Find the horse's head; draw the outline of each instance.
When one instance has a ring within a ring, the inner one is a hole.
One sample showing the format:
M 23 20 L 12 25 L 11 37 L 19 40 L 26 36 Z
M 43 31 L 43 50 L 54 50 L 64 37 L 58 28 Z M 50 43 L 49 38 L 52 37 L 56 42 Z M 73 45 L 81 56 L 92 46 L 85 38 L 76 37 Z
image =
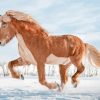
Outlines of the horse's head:
M 16 11 L 11 10 L 7 11 L 4 15 L 0 16 L 0 45 L 4 45 L 10 41 L 8 40 L 11 40 L 13 36 L 14 38 L 15 33 L 18 33 L 18 26 L 21 30 L 20 24 L 18 22 L 24 21 L 25 22 L 31 22 L 29 23 L 33 22 L 33 19 L 28 15 L 24 13 L 17 11 Z
M 28 32 L 33 34 L 32 35 L 36 34 L 35 35 L 39 34 L 37 35 L 41 36 L 39 35 L 43 36 L 47 36 L 47 34 L 41 26 L 34 20 L 33 19 L 32 17 L 27 14 L 26 14 L 22 12 L 10 10 L 5 13 L 5 14 L 0 17 L 0 45 L 4 45 L 10 41 L 8 40 L 10 40 L 14 37 L 15 33 L 21 33 L 19 34 L 26 32 L 27 34 Z
M 14 26 L 11 24 L 11 20 L 9 16 L 3 15 L 4 16 L 0 16 L 0 45 L 3 46 L 6 44 L 13 38 L 16 31 Z

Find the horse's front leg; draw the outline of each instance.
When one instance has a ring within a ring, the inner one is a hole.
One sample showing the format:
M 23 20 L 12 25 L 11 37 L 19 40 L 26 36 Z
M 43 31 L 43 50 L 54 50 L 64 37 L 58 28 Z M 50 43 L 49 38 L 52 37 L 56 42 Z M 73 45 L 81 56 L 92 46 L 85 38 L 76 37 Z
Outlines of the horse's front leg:
M 56 89 L 57 88 L 57 84 L 55 83 L 48 83 L 45 78 L 45 64 L 44 63 L 40 63 L 40 61 L 37 65 L 37 69 L 39 78 L 39 82 L 43 85 L 44 85 L 50 89 Z
M 18 59 L 11 61 L 8 63 L 8 67 L 10 71 L 13 78 L 20 78 L 21 76 L 21 79 L 24 79 L 23 75 L 21 75 L 18 73 L 14 71 L 14 67 L 25 65 L 25 64 L 20 56 Z

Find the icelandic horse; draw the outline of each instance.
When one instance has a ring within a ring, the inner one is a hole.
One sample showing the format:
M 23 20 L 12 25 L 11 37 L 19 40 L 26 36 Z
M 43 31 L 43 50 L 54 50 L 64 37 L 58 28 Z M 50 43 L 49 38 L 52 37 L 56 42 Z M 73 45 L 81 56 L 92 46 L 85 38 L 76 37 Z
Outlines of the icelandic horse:
M 63 89 L 68 79 L 68 77 L 66 74 L 66 72 L 68 68 L 71 64 L 75 65 L 77 69 L 76 73 L 72 76 L 72 82 L 76 87 L 78 83 L 77 77 L 78 78 L 80 74 L 84 71 L 85 68 L 82 61 L 85 56 L 88 55 L 89 60 L 93 66 L 100 66 L 100 52 L 93 46 L 89 44 L 85 43 L 79 38 L 77 36 L 71 35 L 66 35 L 56 36 L 48 35 L 48 32 L 43 29 L 37 22 L 28 15 L 22 12 L 10 10 L 0 17 L 0 25 L 1 23 L 0 30 L 0 45 L 3 46 L 7 44 L 15 35 L 18 41 L 18 46 L 20 57 L 17 59 L 9 63 L 9 68 L 13 78 L 18 78 L 21 76 L 13 70 L 13 66 L 14 67 L 21 64 L 33 64 L 37 66 L 38 75 L 39 79 L 39 82 L 50 89 L 54 89 L 58 87 L 58 84 L 54 82 L 55 83 L 49 83 L 46 81 L 45 74 L 45 64 L 58 64 L 60 69 L 59 69 L 61 81 L 61 86 L 60 84 L 61 89 Z

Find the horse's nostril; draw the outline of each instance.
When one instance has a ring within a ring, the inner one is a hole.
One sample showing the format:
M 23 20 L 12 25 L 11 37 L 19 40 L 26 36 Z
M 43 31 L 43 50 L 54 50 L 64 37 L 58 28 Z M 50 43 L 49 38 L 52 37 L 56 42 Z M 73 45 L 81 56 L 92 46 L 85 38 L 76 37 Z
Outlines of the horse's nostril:
M 1 46 L 1 41 L 0 44 Z

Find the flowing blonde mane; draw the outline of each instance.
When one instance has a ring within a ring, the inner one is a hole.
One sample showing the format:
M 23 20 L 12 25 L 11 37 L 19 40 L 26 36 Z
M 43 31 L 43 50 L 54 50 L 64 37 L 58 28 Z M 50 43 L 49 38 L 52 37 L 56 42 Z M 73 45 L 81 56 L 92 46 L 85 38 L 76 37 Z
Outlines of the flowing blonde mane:
M 37 21 L 32 18 L 31 16 L 28 15 L 28 14 L 22 12 L 19 12 L 19 11 L 13 11 L 13 10 L 10 10 L 6 12 L 6 14 L 5 15 L 11 18 L 13 18 L 20 21 L 21 22 L 22 21 L 24 25 L 27 26 L 28 25 L 28 28 L 30 28 L 31 30 L 34 30 L 35 28 L 36 34 L 38 33 L 38 34 L 41 34 L 42 36 L 48 36 L 48 32 L 40 26 Z M 26 24 L 27 22 L 28 24 Z M 7 18 L 7 17 L 6 17 Z M 25 23 L 25 24 L 24 24 Z
M 20 20 L 28 22 L 35 22 L 33 21 L 37 22 L 34 20 L 33 19 L 33 18 L 27 14 L 26 14 L 22 12 L 10 10 L 9 9 L 6 13 L 7 16 L 10 16 L 18 20 Z

